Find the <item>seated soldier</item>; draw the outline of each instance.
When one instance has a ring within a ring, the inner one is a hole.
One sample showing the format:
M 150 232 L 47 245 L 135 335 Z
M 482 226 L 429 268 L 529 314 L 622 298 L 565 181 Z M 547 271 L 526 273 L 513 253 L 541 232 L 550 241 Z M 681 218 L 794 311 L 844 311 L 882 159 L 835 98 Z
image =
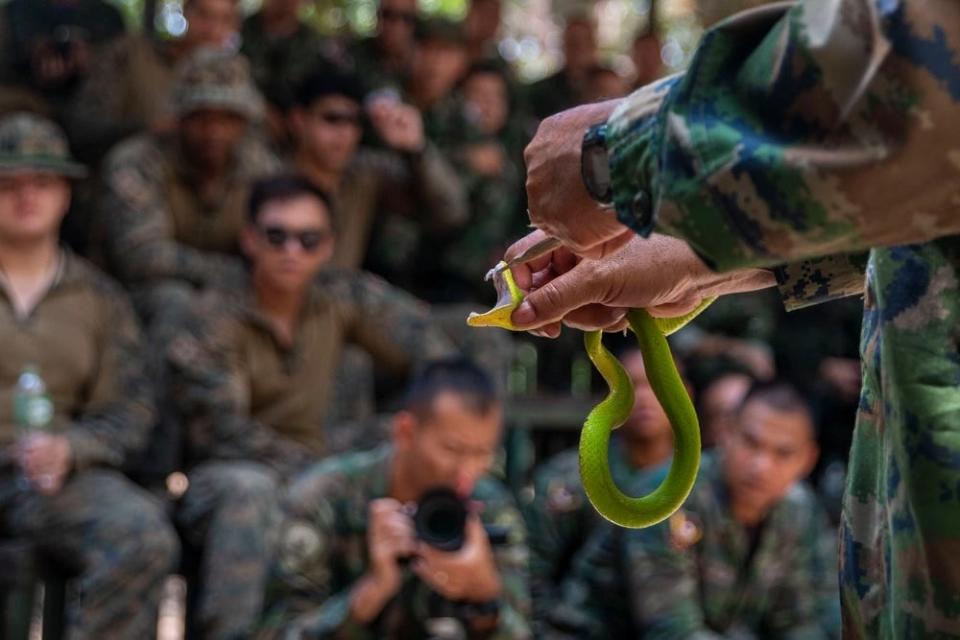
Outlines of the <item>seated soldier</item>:
M 412 384 L 403 408 L 393 418 L 391 444 L 371 452 L 355 453 L 329 459 L 313 467 L 293 484 L 286 495 L 288 518 L 281 533 L 275 582 L 270 592 L 263 637 L 358 638 L 529 638 L 525 534 L 523 524 L 506 488 L 487 475 L 501 438 L 502 408 L 489 378 L 466 360 L 447 360 L 429 364 Z M 427 491 L 440 488 L 453 492 L 468 512 L 461 528 L 454 524 L 442 541 L 444 551 L 422 539 L 432 528 L 417 528 L 412 514 Z
M 425 137 L 422 118 L 416 108 L 388 99 L 373 99 L 368 110 L 374 131 L 390 151 L 359 147 L 363 130 L 363 92 L 357 77 L 331 68 L 321 68 L 310 75 L 300 87 L 289 120 L 296 146 L 291 160 L 297 169 L 333 197 L 339 239 L 333 263 L 340 267 L 357 268 L 365 264 L 382 275 L 395 275 L 393 266 L 406 264 L 416 250 L 421 228 L 436 231 L 459 227 L 468 219 L 466 196 L 454 169 Z M 385 242 L 375 248 L 377 255 L 368 260 L 371 236 L 375 226 Z
M 91 60 L 99 49 L 124 33 L 124 20 L 114 3 L 103 0 L 13 0 L 0 6 L 0 114 L 8 114 L 20 108 L 43 112 L 50 115 L 58 114 L 78 85 L 89 74 Z
M 780 382 L 754 386 L 744 400 L 729 431 L 723 435 L 715 456 L 705 454 L 697 482 L 685 505 L 667 522 L 647 529 L 627 530 L 605 526 L 588 542 L 574 570 L 577 587 L 566 590 L 563 608 L 580 610 L 590 622 L 576 631 L 576 637 L 713 638 L 836 638 L 841 634 L 836 573 L 836 541 L 818 500 L 802 479 L 812 470 L 818 455 L 814 425 L 808 403 L 791 387 Z M 664 477 L 662 472 L 644 482 L 637 493 L 648 493 Z
M 524 510 L 529 532 L 531 588 L 537 625 L 546 636 L 550 614 L 559 603 L 564 584 L 573 567 L 573 561 L 591 534 L 601 522 L 601 518 L 587 499 L 580 477 L 578 451 L 574 449 L 560 454 L 545 462 L 534 476 L 534 497 Z M 612 476 L 620 488 L 635 486 L 643 477 L 659 467 L 673 455 L 673 439 L 670 421 L 654 394 L 647 377 L 641 353 L 634 349 L 623 356 L 623 364 L 634 385 L 634 408 L 627 421 L 615 431 L 610 446 L 609 457 Z
M 362 273 L 318 273 L 330 260 L 336 248 L 328 198 L 303 177 L 280 175 L 255 183 L 250 200 L 250 217 L 240 239 L 250 265 L 246 282 L 237 289 L 206 291 L 198 300 L 186 323 L 180 326 L 167 348 L 172 403 L 176 405 L 186 436 L 189 486 L 177 516 L 191 542 L 204 548 L 203 592 L 199 600 L 199 622 L 210 638 L 243 637 L 259 611 L 269 550 L 267 543 L 274 520 L 278 485 L 327 452 L 325 434 L 332 403 L 347 401 L 333 396 L 338 363 L 345 343 L 355 343 L 370 353 L 377 364 L 395 374 L 405 374 L 417 359 L 447 352 L 446 342 L 429 330 L 425 309 L 406 294 Z M 352 436 L 359 441 L 365 434 L 359 431 Z
M 199 49 L 229 47 L 237 37 L 240 20 L 239 0 L 184 0 L 183 15 L 186 27 L 183 34 L 175 38 L 163 39 L 137 32 L 118 39 L 93 60 L 91 72 L 76 94 L 68 114 L 70 137 L 91 160 L 100 160 L 111 147 L 125 137 L 147 130 L 155 134 L 169 134 L 176 129 L 176 119 L 170 110 L 176 67 Z
M 179 543 L 160 503 L 125 479 L 118 470 L 143 446 L 154 417 L 152 390 L 144 371 L 145 354 L 133 312 L 120 287 L 83 260 L 58 246 L 58 229 L 71 201 L 71 179 L 84 176 L 84 168 L 69 158 L 65 137 L 53 123 L 28 114 L 13 114 L 0 120 L 0 354 L 0 512 L 0 535 L 24 536 L 75 577 L 79 595 L 68 615 L 68 635 L 72 638 L 120 639 L 152 637 L 156 633 L 157 613 L 163 582 L 176 563 Z
M 107 262 L 113 272 L 136 293 L 133 300 L 153 331 L 159 311 L 180 310 L 189 303 L 191 291 L 214 284 L 224 285 L 241 272 L 238 243 L 251 183 L 257 178 L 280 170 L 279 162 L 265 146 L 246 133 L 263 113 L 262 99 L 251 82 L 244 58 L 232 53 L 206 49 L 194 53 L 181 68 L 173 91 L 177 125 L 172 135 L 144 134 L 124 141 L 111 151 L 102 170 L 105 189 L 100 208 Z

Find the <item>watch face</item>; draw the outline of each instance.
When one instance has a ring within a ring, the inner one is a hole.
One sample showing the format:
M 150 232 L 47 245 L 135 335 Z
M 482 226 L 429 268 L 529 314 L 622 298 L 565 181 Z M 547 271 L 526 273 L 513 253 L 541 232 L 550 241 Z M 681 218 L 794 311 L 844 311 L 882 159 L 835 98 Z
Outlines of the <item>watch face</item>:
M 590 145 L 583 149 L 583 177 L 588 193 L 596 200 L 603 202 L 610 202 L 612 198 L 611 189 L 611 178 L 607 152 L 603 146 L 597 145 Z

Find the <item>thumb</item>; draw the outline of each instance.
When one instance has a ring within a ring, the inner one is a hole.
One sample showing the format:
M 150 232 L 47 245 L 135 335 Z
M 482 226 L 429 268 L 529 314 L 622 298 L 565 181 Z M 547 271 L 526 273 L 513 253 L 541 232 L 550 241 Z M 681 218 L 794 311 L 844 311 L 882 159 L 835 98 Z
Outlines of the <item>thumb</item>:
M 527 294 L 523 302 L 512 314 L 512 320 L 514 324 L 525 329 L 539 328 L 544 325 L 561 320 L 568 313 L 582 306 L 599 301 L 598 295 L 603 289 L 590 277 L 589 261 L 582 261 L 569 271 L 560 275 Z

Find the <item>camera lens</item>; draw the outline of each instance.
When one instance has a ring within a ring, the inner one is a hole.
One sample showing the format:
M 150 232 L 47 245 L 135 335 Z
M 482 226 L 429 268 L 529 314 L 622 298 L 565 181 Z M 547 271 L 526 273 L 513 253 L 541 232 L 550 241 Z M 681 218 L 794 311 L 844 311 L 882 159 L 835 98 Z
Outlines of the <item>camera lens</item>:
M 467 512 L 466 504 L 449 488 L 437 488 L 428 491 L 420 498 L 414 518 L 414 526 L 418 538 L 429 545 L 444 551 L 456 551 L 463 546 Z

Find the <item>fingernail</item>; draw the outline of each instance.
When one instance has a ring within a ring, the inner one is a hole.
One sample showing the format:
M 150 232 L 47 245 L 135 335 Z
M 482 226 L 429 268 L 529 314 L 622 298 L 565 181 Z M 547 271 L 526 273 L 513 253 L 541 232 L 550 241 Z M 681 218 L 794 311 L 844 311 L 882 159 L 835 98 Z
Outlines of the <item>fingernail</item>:
M 528 302 L 524 301 L 514 312 L 511 317 L 515 325 L 526 325 L 536 321 L 536 313 L 532 306 Z

